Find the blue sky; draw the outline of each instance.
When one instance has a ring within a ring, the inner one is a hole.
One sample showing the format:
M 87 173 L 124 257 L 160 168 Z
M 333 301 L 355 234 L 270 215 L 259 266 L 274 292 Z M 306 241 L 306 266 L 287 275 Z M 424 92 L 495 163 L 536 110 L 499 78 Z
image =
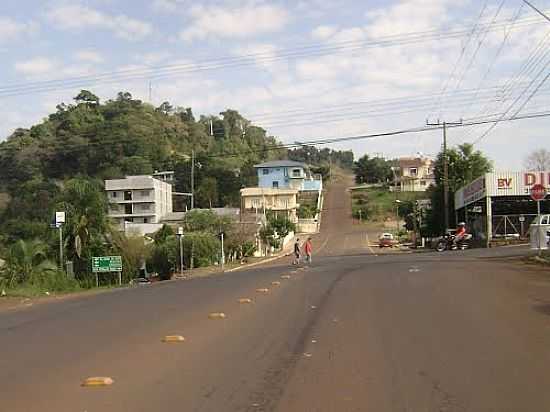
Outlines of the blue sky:
M 423 126 L 427 118 L 452 120 L 497 114 L 520 106 L 511 104 L 525 90 L 529 96 L 529 83 L 548 68 L 549 58 L 542 53 L 550 47 L 550 25 L 517 0 L 412 0 L 378 1 L 314 0 L 286 1 L 236 0 L 219 1 L 157 0 L 50 0 L 23 1 L 3 0 L 0 5 L 0 140 L 19 127 L 28 127 L 50 113 L 60 101 L 69 102 L 82 87 L 90 89 L 104 99 L 113 97 L 119 90 L 128 90 L 136 97 L 148 101 L 150 86 L 153 105 L 167 100 L 176 106 L 191 106 L 196 114 L 216 114 L 227 108 L 237 109 L 286 143 Z M 497 169 L 521 169 L 524 156 L 531 150 L 548 145 L 549 119 L 500 123 L 478 146 L 494 160 Z M 356 154 L 381 153 L 389 157 L 421 152 L 432 156 L 440 149 L 440 131 L 392 138 L 350 142 L 334 147 L 354 150 Z M 522 109 L 521 114 L 550 110 L 549 83 Z M 488 126 L 479 127 L 450 131 L 450 144 L 474 141 Z M 43 86 L 47 80 L 67 80 L 85 76 L 75 88 L 59 82 L 48 91 L 21 93 L 21 86 Z M 211 71 L 196 67 L 196 63 L 218 58 L 222 64 Z M 97 75 L 122 71 L 139 76 L 108 77 L 109 81 L 99 81 Z M 2 95 L 2 88 L 19 84 L 16 95 Z M 532 0 L 540 9 L 550 10 L 550 0 Z M 177 72 L 165 77 L 154 76 L 169 65 Z M 530 56 L 541 59 L 522 67 Z M 233 68 L 228 62 L 239 62 Z

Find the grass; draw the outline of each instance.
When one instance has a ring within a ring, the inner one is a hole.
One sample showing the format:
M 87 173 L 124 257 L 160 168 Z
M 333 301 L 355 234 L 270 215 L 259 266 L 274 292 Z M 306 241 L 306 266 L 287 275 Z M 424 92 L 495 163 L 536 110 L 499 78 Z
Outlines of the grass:
M 395 219 L 395 202 L 396 198 L 403 202 L 430 198 L 426 192 L 403 192 L 395 193 L 383 188 L 369 188 L 367 189 L 360 189 L 352 191 L 352 207 L 353 215 L 357 217 L 359 210 L 362 210 L 362 216 L 371 221 L 383 221 L 388 218 Z

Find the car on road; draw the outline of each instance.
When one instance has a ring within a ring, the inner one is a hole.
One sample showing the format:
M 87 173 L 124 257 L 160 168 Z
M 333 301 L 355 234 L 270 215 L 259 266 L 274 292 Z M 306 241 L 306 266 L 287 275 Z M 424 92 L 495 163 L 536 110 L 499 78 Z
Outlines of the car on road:
M 393 234 L 389 233 L 382 233 L 379 238 L 379 246 L 380 248 L 389 247 L 393 247 L 395 243 Z

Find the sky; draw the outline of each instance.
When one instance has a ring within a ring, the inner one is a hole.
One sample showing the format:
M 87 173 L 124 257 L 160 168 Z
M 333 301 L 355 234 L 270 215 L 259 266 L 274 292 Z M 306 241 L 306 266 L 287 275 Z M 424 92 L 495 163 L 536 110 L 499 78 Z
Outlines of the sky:
M 54 111 L 57 104 L 70 101 L 82 89 L 89 89 L 102 99 L 114 98 L 119 91 L 129 91 L 133 96 L 158 106 L 166 100 L 174 106 L 191 107 L 196 115 L 216 114 L 231 107 L 286 143 L 389 132 L 425 126 L 426 121 L 467 122 L 511 117 L 550 111 L 550 82 L 541 82 L 550 69 L 550 24 L 519 0 L 298 0 L 294 1 L 220 0 L 193 1 L 185 0 L 1 0 L 0 11 L 0 141 L 18 127 L 30 127 Z M 500 122 L 485 136 L 490 124 L 449 129 L 449 146 L 473 141 L 493 161 L 496 170 L 522 170 L 525 156 L 532 150 L 548 146 L 550 117 Z M 442 131 L 434 131 L 349 141 L 330 146 L 336 149 L 352 149 L 356 155 L 410 156 L 419 153 L 432 157 L 441 149 Z M 540 9 L 550 12 L 550 0 L 531 0 Z

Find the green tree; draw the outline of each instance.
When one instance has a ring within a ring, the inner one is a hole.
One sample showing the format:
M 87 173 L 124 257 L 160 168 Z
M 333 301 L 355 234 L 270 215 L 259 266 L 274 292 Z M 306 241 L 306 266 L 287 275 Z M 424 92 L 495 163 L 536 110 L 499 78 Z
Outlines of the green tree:
M 474 150 L 473 144 L 463 144 L 447 150 L 448 167 L 449 197 L 449 210 L 450 224 L 454 226 L 454 193 L 477 178 L 492 170 L 492 162 L 479 151 Z M 444 232 L 444 215 L 443 192 L 444 182 L 443 163 L 444 159 L 442 151 L 437 156 L 434 172 L 436 181 L 435 187 L 430 189 L 432 206 L 427 218 L 427 229 L 430 234 L 438 234 Z
M 83 276 L 90 272 L 90 260 L 92 256 L 100 254 L 104 251 L 105 235 L 108 231 L 109 225 L 107 214 L 107 202 L 101 183 L 81 177 L 68 180 L 60 194 L 57 205 L 57 211 L 66 211 L 66 222 L 63 228 L 67 249 L 67 258 L 73 261 L 76 273 Z
M 17 284 L 27 282 L 34 284 L 42 282 L 44 277 L 50 276 L 57 271 L 57 267 L 54 262 L 48 260 L 47 253 L 47 245 L 42 241 L 35 239 L 30 241 L 19 240 L 12 245 L 7 256 L 8 288 L 12 288 Z
M 115 250 L 115 252 L 121 255 L 123 263 L 123 281 L 126 283 L 133 279 L 138 275 L 139 271 L 149 258 L 152 251 L 152 247 L 143 236 L 130 234 L 126 234 L 121 232 L 114 232 L 112 235 L 112 239 Z
M 362 184 L 363 183 L 386 183 L 392 178 L 391 161 L 378 157 L 371 158 L 366 154 L 355 163 L 353 170 L 354 170 L 356 183 Z

